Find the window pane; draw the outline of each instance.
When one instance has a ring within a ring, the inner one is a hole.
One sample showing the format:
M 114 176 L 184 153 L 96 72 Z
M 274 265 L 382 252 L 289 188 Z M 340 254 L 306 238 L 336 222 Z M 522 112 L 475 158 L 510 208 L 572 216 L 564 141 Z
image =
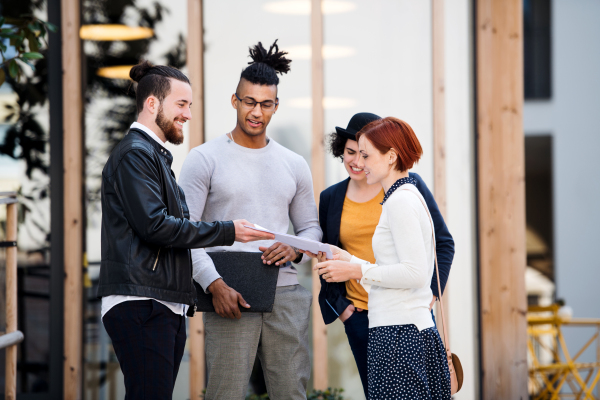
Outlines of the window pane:
M 551 32 L 550 28 L 551 18 L 551 9 L 550 0 L 524 0 L 524 74 L 524 87 L 526 99 L 549 99 L 551 95 Z
M 50 157 L 47 58 L 32 61 L 36 70 L 25 67 L 23 76 L 17 80 L 8 78 L 0 88 L 0 191 L 15 191 L 19 192 L 18 261 L 17 283 L 18 287 L 18 319 L 17 328 L 24 333 L 25 339 L 18 347 L 17 393 L 47 393 L 49 389 L 50 331 L 49 326 L 50 304 L 50 190 L 49 163 Z M 28 14 L 47 21 L 47 14 L 44 2 L 10 1 L 0 4 L 1 14 L 6 17 L 18 18 Z M 0 332 L 5 330 L 5 252 L 3 248 L 0 252 L 0 274 L 2 278 L 0 285 Z M 6 216 L 6 206 L 0 204 L 0 240 L 5 240 L 4 231 Z M 3 360 L 0 365 L 0 388 L 4 387 L 5 365 Z M 7 41 L 8 50 L 6 56 L 10 57 L 16 53 Z M 1 350 L 0 361 L 4 359 L 5 350 Z M 43 46 L 42 54 L 47 57 L 47 52 Z

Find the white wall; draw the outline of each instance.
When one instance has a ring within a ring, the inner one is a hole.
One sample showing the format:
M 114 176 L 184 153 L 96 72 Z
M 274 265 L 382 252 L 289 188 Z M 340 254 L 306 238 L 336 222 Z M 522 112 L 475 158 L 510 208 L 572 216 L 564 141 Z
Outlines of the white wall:
M 553 141 L 553 179 L 555 270 L 557 297 L 565 300 L 573 309 L 575 317 L 589 317 L 600 318 L 600 303 L 594 299 L 600 277 L 600 262 L 597 255 L 598 227 L 600 223 L 600 186 L 598 182 L 600 141 L 600 74 L 600 2 L 589 0 L 552 0 L 552 99 L 547 101 L 526 101 L 524 111 L 524 127 L 526 135 L 551 134 Z M 585 343 L 586 338 L 581 328 L 567 333 L 568 346 L 574 348 Z

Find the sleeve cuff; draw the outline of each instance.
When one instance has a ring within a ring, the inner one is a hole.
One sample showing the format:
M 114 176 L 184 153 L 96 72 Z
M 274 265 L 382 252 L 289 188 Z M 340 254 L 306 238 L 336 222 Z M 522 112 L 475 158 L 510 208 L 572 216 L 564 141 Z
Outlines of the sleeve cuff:
M 212 283 L 218 279 L 221 279 L 221 277 L 215 269 L 211 270 L 205 270 L 200 274 L 194 276 L 194 280 L 198 282 L 203 289 L 206 294 L 210 294 L 208 288 Z
M 367 261 L 361 259 L 355 256 L 352 256 L 350 262 L 350 263 L 354 263 L 364 265 L 366 264 L 369 265 L 371 264 Z
M 223 246 L 230 246 L 234 244 L 235 240 L 235 227 L 233 221 L 222 221 L 224 239 Z
M 369 292 L 371 285 L 381 282 L 381 275 L 380 271 L 376 268 L 378 264 L 371 264 L 369 263 L 361 265 L 362 275 L 362 279 L 360 280 L 360 284 Z M 367 290 L 367 285 L 370 288 Z

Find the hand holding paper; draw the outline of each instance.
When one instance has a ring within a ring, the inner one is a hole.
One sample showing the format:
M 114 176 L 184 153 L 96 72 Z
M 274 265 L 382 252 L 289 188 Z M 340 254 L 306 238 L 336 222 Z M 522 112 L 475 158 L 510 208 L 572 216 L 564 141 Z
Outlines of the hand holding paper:
M 350 261 L 352 257 L 348 252 L 334 245 L 329 245 L 333 255 L 333 260 Z M 324 254 L 321 253 L 315 254 L 311 252 L 303 250 L 299 250 L 303 253 L 307 255 L 312 258 L 317 258 L 318 262 L 322 262 L 327 259 Z
M 251 225 L 243 225 L 247 228 L 272 234 L 275 236 L 275 240 L 285 243 L 298 249 L 310 252 L 316 254 L 320 251 L 326 254 L 328 259 L 333 259 L 333 254 L 329 245 L 309 239 L 304 238 L 291 235 L 273 232 L 257 225 L 249 226 Z
M 274 238 L 273 234 L 265 230 L 260 230 L 256 229 L 251 226 L 252 224 L 242 218 L 241 220 L 235 220 L 233 221 L 235 229 L 235 241 L 244 243 L 253 241 L 266 240 L 273 240 Z

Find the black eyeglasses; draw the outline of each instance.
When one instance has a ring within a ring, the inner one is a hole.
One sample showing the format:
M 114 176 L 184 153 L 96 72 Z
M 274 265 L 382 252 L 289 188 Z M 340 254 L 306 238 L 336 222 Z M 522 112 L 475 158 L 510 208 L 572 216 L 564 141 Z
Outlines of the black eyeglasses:
M 250 98 L 246 98 L 242 99 L 235 93 L 236 98 L 242 103 L 245 108 L 250 109 L 254 109 L 258 103 L 259 104 L 260 104 L 262 110 L 265 111 L 272 111 L 278 104 L 278 102 L 274 102 L 271 100 L 267 100 L 260 102 L 255 101 L 255 100 Z

